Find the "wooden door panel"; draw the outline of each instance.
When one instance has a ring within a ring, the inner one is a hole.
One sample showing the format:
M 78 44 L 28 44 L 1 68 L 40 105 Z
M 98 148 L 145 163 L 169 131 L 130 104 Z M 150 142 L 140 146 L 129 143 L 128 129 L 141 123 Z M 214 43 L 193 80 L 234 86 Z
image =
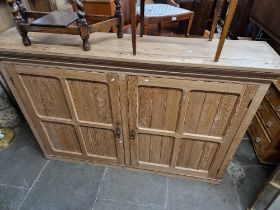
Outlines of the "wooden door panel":
M 138 111 L 139 115 L 138 120 L 139 127 L 144 128 L 156 129 L 170 131 L 175 131 L 177 122 L 178 115 L 178 111 L 180 107 L 180 102 L 182 94 L 182 90 L 166 88 L 161 88 L 145 86 L 140 86 L 138 90 L 138 103 L 139 103 L 138 107 Z
M 188 139 L 181 139 L 179 149 L 178 156 L 176 164 L 176 167 L 183 169 L 195 169 L 199 170 L 208 171 L 211 164 L 218 148 L 219 144 L 217 143 L 200 141 L 196 141 Z
M 131 131 L 135 130 L 136 136 L 135 140 L 131 142 L 131 162 L 134 167 L 203 177 L 216 178 L 217 172 L 213 172 L 215 167 L 220 164 L 230 144 L 228 144 L 234 136 L 230 135 L 238 128 L 238 124 L 234 121 L 242 119 L 245 116 L 246 108 L 244 113 L 239 113 L 240 109 L 244 109 L 245 104 L 248 106 L 255 93 L 246 90 L 257 90 L 254 86 L 250 87 L 242 84 L 205 81 L 181 80 L 160 78 L 144 77 L 134 77 L 132 76 L 128 78 L 128 91 L 130 127 Z
M 82 151 L 79 142 L 74 126 L 70 125 L 57 123 L 49 122 L 42 122 L 43 126 L 50 141 L 54 150 L 57 151 L 77 153 L 77 154 L 82 155 Z
M 91 156 L 111 158 L 117 160 L 117 153 L 115 137 L 114 133 L 112 130 L 104 129 L 93 128 L 85 127 L 81 127 L 81 131 L 84 139 L 86 139 L 85 143 L 87 154 Z
M 224 134 L 226 126 L 228 124 L 236 105 L 239 96 L 235 94 L 225 93 L 210 92 L 202 91 L 191 91 L 189 94 L 189 102 L 188 102 L 186 115 L 184 122 L 184 134 L 198 134 L 203 135 L 220 137 Z
M 103 123 L 108 124 L 112 124 L 113 120 L 112 119 L 111 105 L 109 93 L 109 88 L 108 84 L 99 82 L 86 81 L 76 80 L 68 80 L 69 87 L 72 97 L 75 110 L 77 114 L 78 120 L 86 121 Z
M 62 155 L 72 157 L 88 159 L 101 162 L 124 165 L 124 155 L 121 114 L 119 98 L 118 81 L 118 76 L 114 74 L 110 74 L 91 72 L 78 72 L 60 69 L 53 67 L 36 67 L 29 65 L 15 65 L 9 68 L 17 89 L 18 89 L 21 96 L 30 113 L 38 129 L 48 148 L 50 155 Z M 114 133 L 118 130 L 118 136 Z
M 139 153 L 139 161 L 143 163 L 152 163 L 160 165 L 170 166 L 172 158 L 172 154 L 174 145 L 174 138 L 165 136 L 155 135 L 143 134 L 139 134 L 138 139 L 139 137 L 139 147 L 138 145 Z
M 71 117 L 69 109 L 67 105 L 66 99 L 62 89 L 61 83 L 60 83 L 59 79 L 53 77 L 43 76 L 37 76 L 33 75 L 21 74 L 20 77 L 23 82 L 25 88 L 32 101 L 32 103 L 35 107 L 38 114 L 44 116 L 62 118 L 70 119 Z

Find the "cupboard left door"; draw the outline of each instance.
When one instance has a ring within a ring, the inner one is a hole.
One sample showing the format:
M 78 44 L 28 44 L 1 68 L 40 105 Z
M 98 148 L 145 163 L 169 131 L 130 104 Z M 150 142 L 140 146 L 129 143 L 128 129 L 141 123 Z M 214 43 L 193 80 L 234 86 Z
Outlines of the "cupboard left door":
M 118 75 L 101 73 L 81 71 L 75 71 L 52 67 L 40 67 L 27 64 L 4 64 L 4 71 L 11 80 L 22 103 L 34 126 L 41 141 L 41 146 L 47 155 L 86 160 L 103 163 L 124 165 L 124 154 L 122 132 L 122 125 L 120 111 L 119 95 L 117 86 L 118 84 Z

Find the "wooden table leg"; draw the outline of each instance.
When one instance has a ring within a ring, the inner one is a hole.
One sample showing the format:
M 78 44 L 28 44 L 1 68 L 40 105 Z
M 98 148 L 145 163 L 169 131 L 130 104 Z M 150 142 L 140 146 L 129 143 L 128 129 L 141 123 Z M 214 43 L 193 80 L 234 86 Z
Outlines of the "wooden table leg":
M 27 37 L 27 32 L 20 27 L 21 22 L 22 23 L 26 23 L 28 21 L 26 17 L 27 16 L 24 16 L 23 12 L 27 11 L 26 10 L 25 6 L 22 4 L 21 0 L 7 0 L 7 2 L 11 9 L 11 13 L 12 12 L 18 33 L 21 35 L 23 44 L 26 46 L 30 46 L 31 44 L 31 42 L 28 36 Z
M 85 17 L 84 6 L 81 0 L 75 0 L 75 3 L 78 10 L 77 11 L 79 27 L 81 39 L 83 40 L 83 48 L 85 51 L 89 51 L 91 47 L 90 45 L 89 38 L 90 33 L 89 32 L 89 27 Z
M 218 46 L 215 57 L 214 62 L 218 62 L 219 59 L 222 51 L 222 49 L 224 45 L 225 40 L 228 34 L 229 29 L 235 12 L 237 6 L 238 0 L 231 0 L 230 4 L 229 5 L 228 13 L 226 19 L 223 29 L 222 33 Z
M 117 37 L 119 38 L 123 38 L 123 31 L 122 26 L 123 28 L 122 18 L 122 14 L 120 0 L 116 0 L 114 1 L 115 3 L 116 8 L 115 17 L 119 18 L 118 19 L 117 32 Z
M 130 0 L 130 4 L 131 18 L 131 27 L 132 43 L 133 51 L 133 55 L 136 55 L 136 24 L 137 20 L 136 15 L 136 0 Z
M 223 3 L 223 0 L 218 0 L 216 3 L 214 15 L 212 26 L 209 38 L 209 41 L 212 41 L 216 28 L 218 21 L 221 11 Z
M 145 6 L 145 0 L 140 0 L 140 37 L 144 37 L 143 36 L 145 33 L 144 16 Z

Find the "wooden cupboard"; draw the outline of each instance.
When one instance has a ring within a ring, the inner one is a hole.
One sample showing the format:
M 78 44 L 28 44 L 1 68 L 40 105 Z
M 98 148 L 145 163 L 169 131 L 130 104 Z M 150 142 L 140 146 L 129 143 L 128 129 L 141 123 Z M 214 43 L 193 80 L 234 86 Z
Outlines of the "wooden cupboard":
M 237 49 L 238 43 L 234 42 L 230 48 L 225 48 L 225 55 L 231 54 L 226 49 L 238 54 L 243 53 L 246 62 L 237 65 L 256 65 L 259 61 L 259 67 L 233 67 L 220 63 L 193 65 L 178 58 L 180 51 L 193 50 L 194 56 L 201 40 L 173 38 L 173 42 L 166 44 L 167 37 L 148 37 L 142 39 L 139 55 L 124 54 L 131 41 L 129 37 L 125 37 L 121 40 L 116 39 L 114 34 L 99 33 L 94 36 L 95 49 L 88 52 L 78 51 L 78 46 L 73 46 L 73 38 L 61 35 L 59 42 L 62 46 L 53 43 L 56 35 L 32 34 L 34 44 L 27 48 L 12 43 L 22 41 L 16 39 L 16 32 L 11 30 L 0 36 L 0 65 L 2 73 L 34 133 L 46 157 L 52 159 L 76 161 L 130 168 L 134 170 L 148 171 L 161 174 L 195 178 L 206 181 L 217 182 L 221 180 L 229 163 L 268 89 L 271 80 L 280 75 L 277 65 L 277 58 L 268 46 L 258 42 L 242 42 L 249 45 L 242 52 Z M 266 65 L 254 58 L 254 63 L 248 60 L 250 45 L 260 47 L 266 52 Z M 199 52 L 204 49 L 203 55 L 210 55 L 209 42 L 202 42 Z M 229 58 L 227 62 L 232 65 L 237 61 Z M 107 52 L 110 45 L 112 52 Z M 42 38 L 37 45 L 35 41 Z M 52 44 L 45 46 L 44 42 Z M 174 47 L 179 50 L 169 50 Z M 185 41 L 190 44 L 185 46 Z M 270 60 L 274 60 L 270 66 Z
M 125 165 L 125 149 L 130 155 L 131 166 L 137 168 L 198 177 L 217 179 L 217 174 L 242 121 L 246 114 L 251 101 L 255 96 L 258 86 L 249 84 L 185 79 L 160 78 L 149 76 L 132 76 L 121 74 L 78 71 L 72 71 L 65 68 L 43 67 L 24 64 L 6 64 L 5 68 L 36 127 L 47 155 L 79 159 L 85 159 L 95 162 L 120 165 Z M 129 146 L 125 148 L 123 130 L 127 130 Z M 122 121 L 122 112 L 127 112 L 127 121 Z

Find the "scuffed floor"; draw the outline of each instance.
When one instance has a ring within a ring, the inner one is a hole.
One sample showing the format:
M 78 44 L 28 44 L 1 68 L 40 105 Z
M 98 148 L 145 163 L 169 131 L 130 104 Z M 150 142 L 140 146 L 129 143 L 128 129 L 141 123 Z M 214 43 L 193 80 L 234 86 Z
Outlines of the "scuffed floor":
M 249 140 L 247 137 L 243 139 L 238 151 L 228 169 L 228 172 L 220 184 L 216 185 L 192 181 L 123 170 L 98 167 L 82 164 L 46 160 L 43 156 L 41 151 L 31 131 L 26 123 L 22 123 L 20 127 L 16 129 L 16 139 L 8 148 L 0 152 L 0 210 L 59 210 L 157 210 L 244 210 L 251 204 L 256 194 L 272 171 L 271 167 L 259 164 Z

